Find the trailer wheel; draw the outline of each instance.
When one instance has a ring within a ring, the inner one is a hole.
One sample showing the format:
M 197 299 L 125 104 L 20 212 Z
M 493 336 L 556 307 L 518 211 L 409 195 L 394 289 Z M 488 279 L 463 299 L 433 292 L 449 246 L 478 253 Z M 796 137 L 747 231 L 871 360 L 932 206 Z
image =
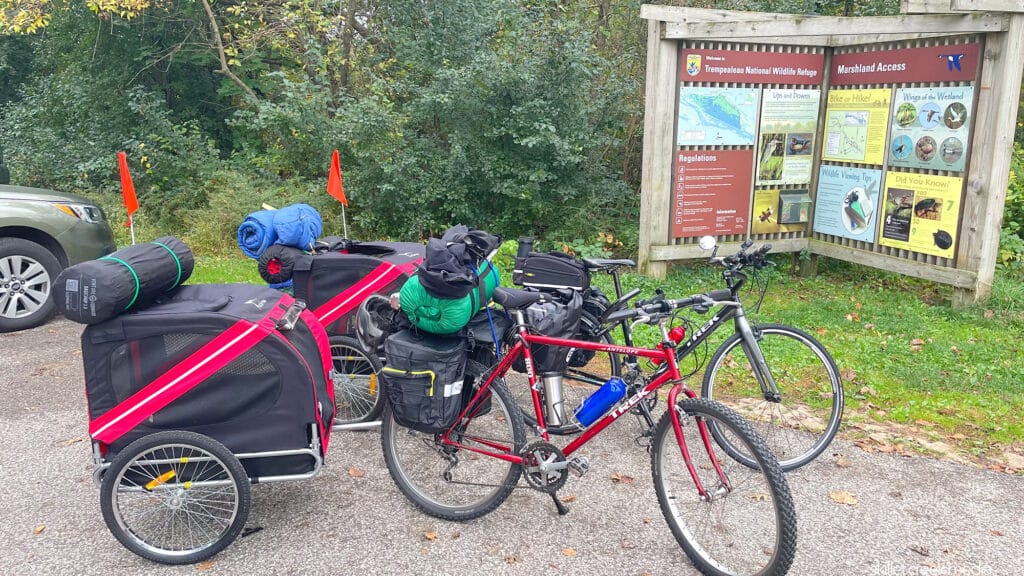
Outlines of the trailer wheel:
M 240 534 L 250 511 L 250 482 L 239 460 L 222 444 L 204 435 L 181 431 L 164 431 L 145 436 L 120 451 L 104 474 L 101 486 L 101 508 L 104 520 L 111 532 L 126 548 L 147 559 L 166 564 L 190 564 L 210 558 L 227 547 Z

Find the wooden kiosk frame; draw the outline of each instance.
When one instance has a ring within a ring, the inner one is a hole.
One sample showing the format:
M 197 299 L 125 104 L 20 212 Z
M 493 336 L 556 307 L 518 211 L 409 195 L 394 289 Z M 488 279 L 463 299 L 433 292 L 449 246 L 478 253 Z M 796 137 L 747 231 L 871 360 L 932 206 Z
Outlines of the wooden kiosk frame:
M 879 244 L 879 235 L 869 242 L 815 232 L 809 222 L 803 230 L 763 234 L 747 233 L 718 234 L 719 242 L 727 246 L 747 237 L 772 242 L 774 252 L 802 252 L 811 256 L 824 255 L 954 286 L 954 305 L 963 305 L 988 298 L 993 280 L 1009 172 L 1024 60 L 1024 4 L 1019 0 L 903 0 L 902 15 L 883 17 L 831 17 L 699 9 L 644 4 L 640 15 L 649 22 L 639 246 L 640 269 L 656 277 L 664 277 L 669 261 L 704 257 L 695 236 L 674 237 L 671 220 L 677 154 L 686 147 L 676 143 L 683 49 L 824 54 L 824 73 L 816 139 L 821 140 L 832 59 L 838 54 L 974 43 L 980 46 L 973 86 L 973 116 L 969 142 L 964 142 L 964 168 L 955 173 L 963 179 L 955 251 L 949 258 Z M 812 179 L 806 187 L 813 204 L 823 155 L 820 146 L 814 152 Z M 943 87 L 935 82 L 863 85 L 862 88 Z M 947 172 L 913 168 L 900 170 L 909 174 L 942 175 Z M 890 158 L 888 144 L 883 162 L 878 165 L 883 174 Z

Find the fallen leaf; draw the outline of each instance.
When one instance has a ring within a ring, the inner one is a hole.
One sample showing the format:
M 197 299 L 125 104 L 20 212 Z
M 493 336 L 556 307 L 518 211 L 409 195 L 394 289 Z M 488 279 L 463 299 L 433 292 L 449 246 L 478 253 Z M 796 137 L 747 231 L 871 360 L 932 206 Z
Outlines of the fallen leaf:
M 420 554 L 423 555 L 428 555 L 429 553 L 429 549 L 425 548 L 421 548 L 420 550 Z
M 348 470 L 349 476 L 355 478 L 361 478 L 365 476 L 365 472 L 363 470 L 353 467 Z
M 616 483 L 629 484 L 634 483 L 634 478 L 630 476 L 622 474 L 616 473 L 611 475 L 612 481 Z
M 770 495 L 766 493 L 754 493 L 749 496 L 750 499 L 754 501 L 770 501 Z
M 910 343 L 910 347 L 912 351 L 920 351 L 925 343 L 922 339 L 918 338 L 914 338 Z
M 857 376 L 856 372 L 850 369 L 846 369 L 841 374 L 843 379 L 849 382 L 851 382 L 855 380 Z
M 871 397 L 877 396 L 877 393 L 873 387 L 869 386 L 862 386 L 859 390 L 859 394 L 866 396 L 873 396 Z
M 932 427 L 936 426 L 936 424 L 932 422 L 926 420 L 920 419 L 916 420 L 915 419 L 915 424 L 926 427 Z
M 908 548 L 913 551 L 921 555 L 926 557 L 930 555 L 929 549 L 925 546 L 919 545 L 912 545 Z
M 958 347 L 954 346 L 951 346 L 950 350 L 951 352 L 952 353 L 957 355 L 961 353 L 961 351 Z
M 1004 536 L 1004 532 L 997 530 L 989 530 L 988 533 L 990 535 L 999 537 Z
M 835 462 L 835 466 L 842 468 L 847 468 L 851 466 L 851 461 L 844 455 L 841 454 L 836 457 Z
M 828 333 L 828 329 L 823 327 L 820 327 L 815 330 L 817 334 L 822 335 Z
M 33 532 L 35 535 L 39 535 L 45 531 L 45 525 L 41 524 L 39 525 L 38 525 L 34 528 Z
M 648 517 L 646 517 L 642 520 L 644 524 L 650 524 L 652 521 L 652 519 Z
M 521 560 L 518 556 L 513 554 L 514 555 L 509 555 L 504 558 L 505 563 L 510 564 L 515 564 L 521 562 Z
M 830 497 L 835 503 L 851 506 L 855 506 L 858 502 L 857 498 L 852 494 L 846 491 L 832 491 L 828 493 Z
M 570 557 L 575 557 L 577 556 L 577 552 L 572 548 L 563 548 L 561 553 L 565 556 Z
M 860 321 L 859 314 L 854 312 L 855 313 L 848 313 L 846 316 L 847 321 L 855 322 L 859 322 Z
M 435 531 L 427 531 L 423 533 L 424 538 L 432 542 L 437 540 L 438 538 L 438 533 Z
M 69 446 L 83 441 L 85 437 L 75 437 L 77 438 L 72 438 L 64 441 L 60 444 L 63 446 Z
M 622 539 L 621 543 L 621 547 L 624 549 L 632 549 L 636 548 L 636 545 L 630 541 L 626 539 Z
M 459 539 L 461 536 L 461 532 L 459 531 L 454 531 L 451 536 L 453 540 Z
M 573 502 L 577 500 L 577 496 L 575 495 L 566 495 L 559 500 L 564 503 L 569 503 Z
M 872 323 L 868 323 L 864 325 L 864 328 L 867 330 L 871 330 L 875 328 L 875 325 Z
M 986 309 L 984 312 L 984 318 L 989 319 L 993 317 L 994 316 L 994 312 L 990 309 Z
M 215 560 L 206 560 L 196 564 L 196 569 L 203 571 L 208 570 L 214 566 L 216 562 Z

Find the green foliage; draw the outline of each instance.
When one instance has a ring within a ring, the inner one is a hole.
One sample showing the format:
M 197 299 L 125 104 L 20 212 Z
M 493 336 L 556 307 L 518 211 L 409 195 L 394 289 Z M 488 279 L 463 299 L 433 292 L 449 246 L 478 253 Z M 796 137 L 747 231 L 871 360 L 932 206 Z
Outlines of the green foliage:
M 1024 269 L 1024 149 L 1019 141 L 1014 146 L 1002 224 L 998 262 L 1002 266 Z

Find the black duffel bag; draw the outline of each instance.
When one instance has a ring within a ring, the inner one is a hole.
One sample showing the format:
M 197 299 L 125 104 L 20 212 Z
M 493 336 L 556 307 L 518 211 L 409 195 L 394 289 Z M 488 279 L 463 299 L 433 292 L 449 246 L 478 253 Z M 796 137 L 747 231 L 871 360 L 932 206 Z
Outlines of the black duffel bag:
M 530 331 L 542 335 L 563 338 L 575 338 L 579 330 L 583 304 L 581 293 L 574 290 L 560 290 L 548 294 L 551 299 L 532 304 L 524 310 L 525 319 Z M 535 369 L 538 375 L 549 373 L 563 373 L 568 365 L 568 348 L 559 346 L 531 344 L 531 352 Z M 524 359 L 521 355 L 513 364 L 513 369 L 522 372 L 526 371 Z
M 400 425 L 427 433 L 438 433 L 446 430 L 454 424 L 463 406 L 462 392 L 467 356 L 467 340 L 463 337 L 447 337 L 409 330 L 401 330 L 387 337 L 384 346 L 386 363 L 381 374 L 385 380 L 387 397 L 392 409 L 395 420 Z

